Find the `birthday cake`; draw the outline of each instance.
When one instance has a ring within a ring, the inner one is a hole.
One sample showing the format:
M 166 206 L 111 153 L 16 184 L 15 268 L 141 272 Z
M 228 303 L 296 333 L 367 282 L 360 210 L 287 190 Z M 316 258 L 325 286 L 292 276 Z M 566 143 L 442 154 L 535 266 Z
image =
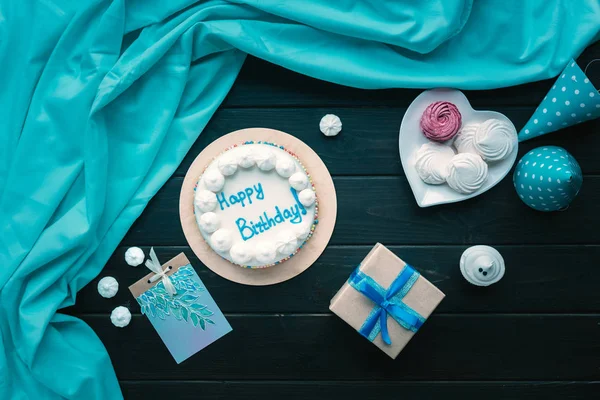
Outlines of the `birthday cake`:
M 273 143 L 249 141 L 229 148 L 212 160 L 198 180 L 194 197 L 194 214 L 201 233 L 209 246 L 220 256 L 234 264 L 248 268 L 263 268 L 282 263 L 296 254 L 311 237 L 318 221 L 318 203 L 315 189 L 309 174 L 300 161 L 293 153 Z

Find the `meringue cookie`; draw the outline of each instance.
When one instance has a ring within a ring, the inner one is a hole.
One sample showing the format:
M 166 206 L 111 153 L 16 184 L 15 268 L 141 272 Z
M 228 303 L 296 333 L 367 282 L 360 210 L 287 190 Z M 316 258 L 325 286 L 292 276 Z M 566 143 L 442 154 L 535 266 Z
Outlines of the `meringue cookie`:
M 465 124 L 461 129 L 455 138 L 454 143 L 453 143 L 459 153 L 466 153 L 479 154 L 477 150 L 474 145 L 475 133 L 479 124 Z
M 276 165 L 276 170 L 279 175 L 284 178 L 288 178 L 294 173 L 296 169 L 296 165 L 295 164 L 291 159 L 287 158 L 281 158 L 277 160 Z
M 220 225 L 220 219 L 218 215 L 213 212 L 206 212 L 200 216 L 199 221 L 199 225 L 202 230 L 208 233 L 212 233 L 219 229 Z
M 303 224 L 296 226 L 294 229 L 294 231 L 298 240 L 302 240 L 303 241 L 307 239 L 311 231 L 311 225 L 309 224 Z
M 251 149 L 246 146 L 244 146 L 238 153 L 238 165 L 243 168 L 249 168 L 255 165 L 255 161 L 254 156 L 252 149 Z
M 222 252 L 226 252 L 231 248 L 232 244 L 232 236 L 231 232 L 227 229 L 222 228 L 214 232 L 210 238 L 210 242 L 212 247 L 217 251 Z
M 231 260 L 235 263 L 240 265 L 244 265 L 252 260 L 253 256 L 253 248 L 246 242 L 241 241 L 236 243 L 232 246 L 230 250 L 230 254 Z
M 478 125 L 475 133 L 474 142 L 474 146 L 479 155 L 486 161 L 490 162 L 499 161 L 509 156 L 517 145 L 518 140 L 516 131 L 513 125 L 506 121 L 498 119 L 490 119 Z
M 464 251 L 460 260 L 460 269 L 462 274 L 467 281 L 474 285 L 481 286 L 488 286 L 499 281 L 504 276 L 505 270 L 505 263 L 500 253 L 491 246 L 473 246 Z
M 125 254 L 125 260 L 128 265 L 136 267 L 143 263 L 145 257 L 144 253 L 142 249 L 138 247 L 131 247 L 129 248 L 128 248 Z
M 342 125 L 341 121 L 339 117 L 333 114 L 328 114 L 323 116 L 320 122 L 319 126 L 322 133 L 326 136 L 330 137 L 339 134 L 342 129 Z
M 447 173 L 447 167 L 455 154 L 452 148 L 443 144 L 429 142 L 422 145 L 416 153 L 416 157 L 415 168 L 419 176 L 425 183 L 432 184 L 441 184 L 446 181 Z
M 462 117 L 460 112 L 456 106 L 452 103 L 444 101 L 438 101 L 429 105 L 421 116 L 420 126 L 424 134 L 428 139 L 439 142 L 444 142 L 453 138 L 458 132 L 462 123 Z
M 126 326 L 130 323 L 131 319 L 131 314 L 128 308 L 121 306 L 117 306 L 111 313 L 110 317 L 111 321 L 114 326 L 122 328 Z
M 258 168 L 264 171 L 269 171 L 275 168 L 276 162 L 276 158 L 275 154 L 271 151 L 267 149 L 263 149 L 262 151 L 259 151 L 254 154 L 255 161 Z
M 233 175 L 237 170 L 238 165 L 238 161 L 236 157 L 230 154 L 225 154 L 219 158 L 218 163 L 218 168 L 222 175 L 227 176 Z
M 265 265 L 270 264 L 274 262 L 277 256 L 275 247 L 272 243 L 268 242 L 259 242 L 255 247 L 255 256 L 256 260 Z
M 479 155 L 468 153 L 462 153 L 456 155 L 452 158 L 448 167 L 448 175 L 446 180 L 449 186 L 454 190 L 463 194 L 470 194 L 476 191 L 482 187 L 488 175 L 488 166 Z
M 308 188 L 303 190 L 298 193 L 298 198 L 301 204 L 305 206 L 305 207 L 309 207 L 313 205 L 316 199 L 316 195 L 314 191 L 312 188 Z
M 278 253 L 282 255 L 289 255 L 293 253 L 297 249 L 298 241 L 297 236 L 291 231 L 286 230 L 280 233 L 277 238 L 275 245 Z
M 195 195 L 194 200 L 194 204 L 200 211 L 205 212 L 213 211 L 216 207 L 217 203 L 217 198 L 214 192 L 207 190 L 198 190 Z
M 289 179 L 289 183 L 291 187 L 298 191 L 300 191 L 304 189 L 308 186 L 309 181 L 307 176 L 303 173 L 301 172 L 297 172 L 290 176 Z
M 107 298 L 111 298 L 117 294 L 119 287 L 117 280 L 113 277 L 108 276 L 101 279 L 98 283 L 97 288 L 98 292 L 102 297 Z
M 219 170 L 215 168 L 216 169 L 211 169 L 205 172 L 203 176 L 204 186 L 210 191 L 215 192 L 219 192 L 223 188 L 225 181 L 224 177 Z

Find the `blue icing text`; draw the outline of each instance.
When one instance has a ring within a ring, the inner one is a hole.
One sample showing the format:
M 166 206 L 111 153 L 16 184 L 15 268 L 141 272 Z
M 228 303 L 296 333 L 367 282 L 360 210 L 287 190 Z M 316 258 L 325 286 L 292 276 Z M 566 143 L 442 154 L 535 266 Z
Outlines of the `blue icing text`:
M 257 184 L 246 188 L 242 191 L 240 191 L 227 197 L 224 192 L 222 192 L 216 196 L 219 203 L 220 209 L 223 210 L 227 207 L 228 208 L 236 204 L 241 204 L 242 208 L 246 206 L 246 199 L 248 202 L 248 204 L 252 204 L 254 195 L 257 200 L 264 200 L 264 193 L 261 182 Z

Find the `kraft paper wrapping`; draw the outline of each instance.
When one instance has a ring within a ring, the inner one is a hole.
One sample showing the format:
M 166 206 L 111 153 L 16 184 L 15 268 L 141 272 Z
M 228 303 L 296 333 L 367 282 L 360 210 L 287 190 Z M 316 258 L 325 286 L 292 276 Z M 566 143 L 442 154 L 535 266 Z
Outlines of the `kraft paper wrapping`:
M 139 297 L 140 295 L 148 290 L 153 287 L 161 281 L 160 279 L 154 282 L 150 283 L 149 279 L 156 274 L 149 272 L 148 274 L 130 286 L 129 285 L 129 289 L 132 294 L 135 298 Z M 179 270 L 180 267 L 190 264 L 190 262 L 184 253 L 181 253 L 176 256 L 170 260 L 162 264 L 162 268 L 163 270 L 171 265 L 172 269 L 166 272 L 166 276 L 170 276 Z
M 346 282 L 332 299 L 330 305 L 330 310 L 358 331 L 361 327 L 374 307 L 374 303 L 356 290 Z M 361 263 L 361 270 L 372 278 L 386 290 L 402 270 L 406 263 L 378 242 Z M 421 275 L 402 301 L 427 319 L 445 296 L 441 291 Z M 383 342 L 380 334 L 374 339 L 373 343 L 394 360 L 411 339 L 414 333 L 402 327 L 392 318 L 388 316 L 388 329 L 392 344 L 388 345 Z
M 308 146 L 298 139 L 286 133 L 272 129 L 262 128 L 249 128 L 227 134 L 211 143 L 199 154 L 190 167 L 185 177 L 180 194 L 180 216 L 183 232 L 190 246 L 201 262 L 214 272 L 228 280 L 247 285 L 262 286 L 280 283 L 299 275 L 311 266 L 324 251 L 332 235 L 337 215 L 337 200 L 333 181 L 326 166 L 317 154 Z M 224 259 L 211 249 L 202 236 L 195 219 L 193 205 L 194 187 L 205 168 L 213 159 L 227 148 L 245 141 L 266 141 L 281 145 L 296 154 L 311 176 L 319 203 L 318 224 L 312 237 L 295 256 L 281 264 L 261 269 L 248 269 L 235 265 Z

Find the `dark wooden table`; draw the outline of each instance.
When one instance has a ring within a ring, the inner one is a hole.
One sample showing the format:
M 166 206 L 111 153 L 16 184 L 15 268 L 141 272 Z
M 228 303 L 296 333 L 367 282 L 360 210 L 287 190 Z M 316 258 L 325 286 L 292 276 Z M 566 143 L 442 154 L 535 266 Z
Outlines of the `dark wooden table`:
M 233 89 L 172 178 L 162 188 L 126 236 L 100 276 L 116 276 L 122 288 L 115 298 L 107 300 L 97 295 L 95 279 L 77 295 L 77 304 L 68 311 L 86 320 L 107 347 L 126 398 L 205 399 L 414 399 L 593 399 L 600 395 L 600 122 L 592 121 L 521 144 L 519 155 L 543 144 L 561 145 L 575 156 L 585 173 L 583 190 L 567 212 L 546 214 L 531 210 L 518 199 L 509 176 L 488 192 L 476 198 L 456 204 L 420 209 L 416 204 L 401 167 L 398 151 L 398 132 L 405 110 L 421 90 L 357 90 L 308 78 L 249 57 Z M 200 263 L 187 245 L 179 222 L 178 201 L 182 180 L 193 159 L 208 144 L 225 133 L 243 128 L 260 126 L 282 130 L 300 138 L 321 156 L 334 178 L 339 203 L 337 226 L 327 250 L 309 270 L 288 282 L 270 287 L 246 287 L 223 280 Z M 445 300 L 395 362 L 387 357 L 328 310 L 329 301 L 375 242 L 386 244 L 447 294 Z M 145 269 L 128 267 L 122 258 L 127 247 L 154 245 L 162 261 L 184 251 L 232 325 L 234 331 L 179 366 L 175 363 L 126 287 L 147 273 Z M 550 80 L 506 89 L 465 92 L 475 108 L 503 112 L 521 129 L 554 81 Z M 461 276 L 457 263 L 463 250 L 473 244 L 492 244 L 503 254 L 508 268 L 502 282 L 488 288 L 471 287 Z M 344 131 L 336 138 L 325 138 L 318 130 L 319 119 L 328 112 L 340 115 Z M 118 305 L 128 305 L 134 316 L 129 328 L 113 328 L 108 313 Z M 581 64 L 600 57 L 600 45 L 594 45 L 579 58 Z

